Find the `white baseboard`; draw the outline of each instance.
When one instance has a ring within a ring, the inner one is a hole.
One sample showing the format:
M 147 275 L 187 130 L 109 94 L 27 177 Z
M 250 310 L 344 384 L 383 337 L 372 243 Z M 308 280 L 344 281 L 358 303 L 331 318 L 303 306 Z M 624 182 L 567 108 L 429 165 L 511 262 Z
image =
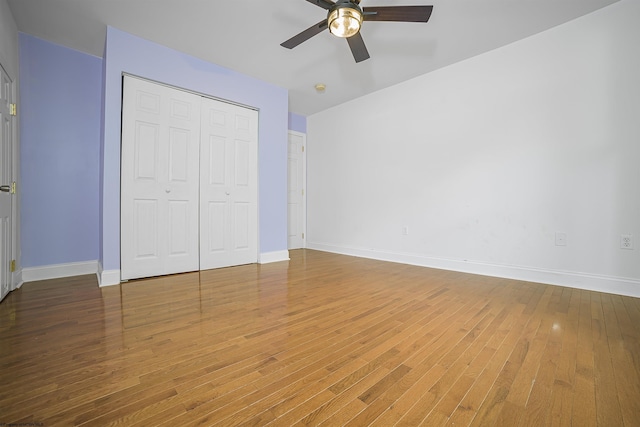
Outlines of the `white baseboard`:
M 96 273 L 97 278 L 99 287 L 118 285 L 121 283 L 120 276 L 120 270 L 103 270 L 102 264 L 100 262 L 98 265 L 98 269 Z
M 85 262 L 80 262 L 60 264 L 37 267 L 23 268 L 22 271 L 22 282 L 28 282 L 75 276 L 89 274 L 96 274 L 98 267 L 98 261 L 87 261 Z
M 14 272 L 13 272 L 11 281 L 12 285 L 12 290 L 14 290 L 18 289 L 23 285 L 24 281 L 23 276 L 22 269 L 20 269 Z
M 283 261 L 287 261 L 290 259 L 288 250 L 281 251 L 277 251 L 262 253 L 259 256 L 258 264 L 263 264 Z
M 500 265 L 460 260 L 430 257 L 412 254 L 397 253 L 357 248 L 344 247 L 326 244 L 307 242 L 307 248 L 328 252 L 426 267 L 496 277 L 561 286 L 628 296 L 640 298 L 640 280 L 634 279 L 565 271 L 550 270 L 516 266 Z

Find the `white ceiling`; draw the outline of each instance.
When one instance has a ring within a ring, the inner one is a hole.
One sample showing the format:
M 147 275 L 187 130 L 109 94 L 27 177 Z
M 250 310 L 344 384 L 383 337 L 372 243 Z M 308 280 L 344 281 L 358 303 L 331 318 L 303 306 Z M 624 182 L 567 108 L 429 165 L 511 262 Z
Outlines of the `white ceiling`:
M 96 56 L 102 56 L 107 25 L 285 88 L 289 90 L 290 111 L 298 114 L 309 115 L 349 100 L 516 41 L 579 17 L 613 3 L 618 0 L 363 0 L 360 6 L 433 4 L 434 8 L 429 23 L 365 22 L 362 31 L 371 59 L 356 64 L 345 40 L 336 38 L 325 31 L 292 50 L 281 48 L 280 43 L 325 18 L 327 11 L 303 0 L 7 0 L 20 31 Z M 327 85 L 326 93 L 317 94 L 313 85 L 321 82 Z

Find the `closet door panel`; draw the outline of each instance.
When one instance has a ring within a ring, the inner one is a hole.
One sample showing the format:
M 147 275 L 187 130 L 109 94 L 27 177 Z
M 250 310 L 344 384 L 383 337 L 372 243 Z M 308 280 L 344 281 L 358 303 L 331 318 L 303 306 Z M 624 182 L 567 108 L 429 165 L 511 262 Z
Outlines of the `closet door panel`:
M 200 188 L 201 208 L 201 234 L 200 261 L 201 269 L 216 268 L 257 262 L 258 253 L 257 174 L 257 125 L 258 113 L 253 110 L 209 99 L 203 99 L 201 135 L 205 143 L 201 144 L 201 184 Z
M 201 97 L 186 92 L 127 76 L 123 83 L 123 114 L 121 180 L 121 279 L 129 279 L 199 270 L 199 189 L 200 119 Z

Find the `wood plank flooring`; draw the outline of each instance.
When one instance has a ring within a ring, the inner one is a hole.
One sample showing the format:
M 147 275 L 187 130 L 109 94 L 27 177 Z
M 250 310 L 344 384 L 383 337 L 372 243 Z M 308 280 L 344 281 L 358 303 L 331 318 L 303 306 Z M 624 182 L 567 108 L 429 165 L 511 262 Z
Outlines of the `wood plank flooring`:
M 291 251 L 291 262 L 251 265 L 135 281 L 101 289 L 92 276 L 27 283 L 0 303 L 0 423 L 31 423 L 47 426 L 67 425 L 172 426 L 204 425 L 219 426 L 446 426 L 640 426 L 640 299 L 615 295 L 396 264 L 307 250 Z

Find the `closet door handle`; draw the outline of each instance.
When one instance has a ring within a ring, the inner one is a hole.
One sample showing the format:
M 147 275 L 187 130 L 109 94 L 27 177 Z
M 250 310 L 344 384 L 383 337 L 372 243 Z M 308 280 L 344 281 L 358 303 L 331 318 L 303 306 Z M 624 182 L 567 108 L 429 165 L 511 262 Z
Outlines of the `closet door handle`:
M 0 191 L 3 192 L 11 192 L 11 186 L 9 185 L 1 185 L 0 187 Z

